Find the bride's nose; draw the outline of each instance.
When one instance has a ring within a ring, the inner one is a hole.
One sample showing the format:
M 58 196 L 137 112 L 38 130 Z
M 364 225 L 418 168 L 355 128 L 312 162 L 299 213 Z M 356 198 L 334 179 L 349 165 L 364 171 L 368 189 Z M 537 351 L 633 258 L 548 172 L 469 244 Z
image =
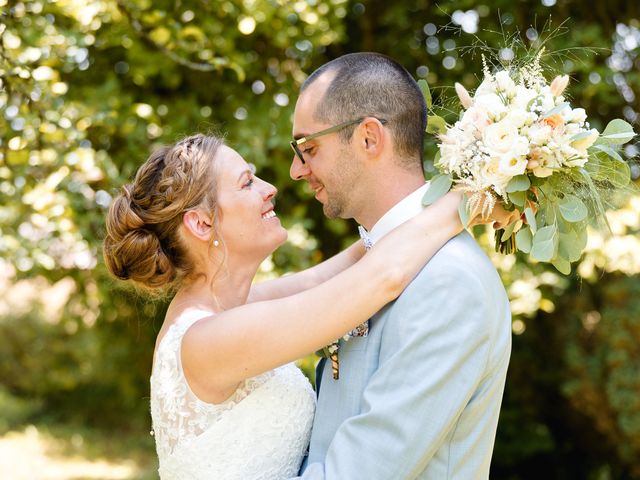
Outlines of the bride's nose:
M 262 190 L 262 194 L 264 201 L 268 201 L 274 198 L 277 193 L 277 191 L 276 187 L 269 183 L 263 181 L 264 184 Z

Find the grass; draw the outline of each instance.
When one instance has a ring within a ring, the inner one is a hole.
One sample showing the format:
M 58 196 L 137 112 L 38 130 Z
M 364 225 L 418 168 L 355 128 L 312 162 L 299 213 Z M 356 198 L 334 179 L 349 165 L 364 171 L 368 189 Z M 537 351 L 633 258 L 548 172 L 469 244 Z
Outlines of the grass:
M 0 469 L 3 473 L 2 478 L 6 480 L 73 480 L 90 479 L 113 480 L 144 480 L 157 479 L 157 464 L 152 437 L 144 432 L 103 431 L 80 426 L 39 424 L 25 427 L 19 430 L 9 431 L 0 437 Z

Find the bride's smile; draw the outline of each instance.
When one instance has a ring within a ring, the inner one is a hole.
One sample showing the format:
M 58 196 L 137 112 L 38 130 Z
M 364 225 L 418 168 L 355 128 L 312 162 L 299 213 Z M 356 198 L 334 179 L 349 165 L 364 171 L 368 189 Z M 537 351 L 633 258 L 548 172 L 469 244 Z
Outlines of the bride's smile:
M 255 175 L 250 165 L 235 150 L 223 145 L 215 156 L 214 167 L 217 171 L 218 219 L 217 229 L 230 255 L 239 255 L 246 260 L 261 261 L 279 246 L 286 241 L 287 231 L 282 227 L 274 209 L 273 200 L 277 192 L 275 187 Z

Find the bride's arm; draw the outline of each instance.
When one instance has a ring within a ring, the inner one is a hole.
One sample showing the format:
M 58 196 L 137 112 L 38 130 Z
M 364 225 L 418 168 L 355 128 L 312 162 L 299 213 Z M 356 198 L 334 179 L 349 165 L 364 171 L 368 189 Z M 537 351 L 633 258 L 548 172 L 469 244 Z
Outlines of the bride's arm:
M 200 390 L 217 391 L 233 387 L 243 380 L 295 360 L 328 344 L 366 320 L 386 304 L 397 297 L 425 264 L 447 241 L 462 230 L 457 211 L 460 194 L 450 193 L 381 239 L 359 262 L 320 285 L 295 295 L 273 300 L 247 304 L 199 321 L 185 333 L 182 346 L 182 362 L 190 382 L 195 382 Z
M 359 240 L 348 248 L 319 264 L 299 272 L 252 285 L 247 301 L 249 303 L 280 298 L 298 293 L 316 286 L 338 274 L 358 261 L 364 255 L 365 251 L 362 241 Z
M 257 283 L 252 285 L 246 303 L 276 299 L 295 294 L 314 287 L 338 274 L 358 261 L 365 254 L 364 244 L 359 240 L 348 248 L 319 264 L 296 273 L 286 275 L 275 279 Z M 483 218 L 480 212 L 482 210 L 481 206 L 470 221 L 469 226 L 493 222 L 495 229 L 503 228 L 519 217 L 520 211 L 507 212 L 499 201 L 494 207 L 488 217 Z

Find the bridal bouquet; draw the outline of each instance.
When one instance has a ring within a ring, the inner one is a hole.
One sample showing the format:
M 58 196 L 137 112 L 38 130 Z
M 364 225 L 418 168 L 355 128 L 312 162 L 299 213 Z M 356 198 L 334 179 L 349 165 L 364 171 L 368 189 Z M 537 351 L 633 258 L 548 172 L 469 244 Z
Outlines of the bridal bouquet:
M 508 224 L 496 231 L 496 251 L 511 253 L 517 249 L 542 262 L 551 262 L 561 273 L 570 273 L 570 263 L 579 259 L 587 241 L 587 225 L 594 220 L 606 223 L 601 193 L 625 186 L 630 182 L 630 169 L 617 150 L 635 136 L 632 127 L 623 120 L 615 119 L 602 132 L 590 127 L 584 109 L 572 107 L 563 95 L 569 79 L 566 75 L 558 76 L 549 84 L 543 75 L 540 65 L 541 50 L 531 62 L 516 69 L 491 72 L 484 58 L 484 78 L 472 97 L 462 85 L 456 83 L 455 89 L 463 108 L 459 120 L 449 127 L 441 117 L 429 117 L 430 121 L 440 126 L 439 151 L 435 163 L 441 174 L 433 178 L 431 186 L 422 202 L 427 205 L 453 187 L 468 192 L 459 211 L 464 224 L 470 216 L 488 217 L 497 203 L 512 213 Z

